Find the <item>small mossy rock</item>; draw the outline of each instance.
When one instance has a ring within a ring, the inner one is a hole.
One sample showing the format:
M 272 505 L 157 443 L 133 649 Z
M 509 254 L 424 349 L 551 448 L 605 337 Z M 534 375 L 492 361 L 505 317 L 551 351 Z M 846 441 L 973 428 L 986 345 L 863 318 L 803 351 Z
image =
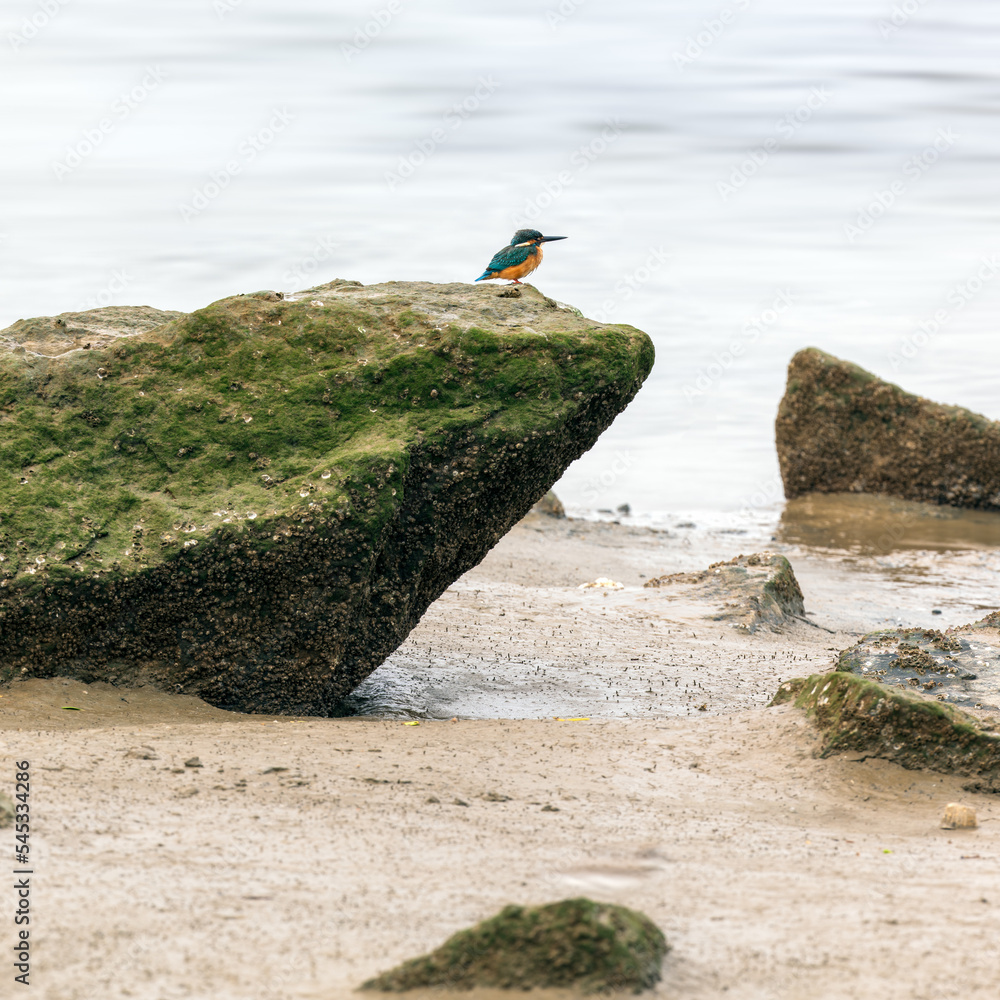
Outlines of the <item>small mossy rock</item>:
M 730 560 L 711 564 L 707 570 L 665 575 L 648 580 L 643 587 L 656 588 L 678 584 L 695 584 L 698 596 L 708 599 L 718 599 L 724 602 L 719 612 L 708 617 L 714 620 L 726 620 L 752 633 L 762 626 L 777 628 L 788 623 L 789 619 L 802 619 L 805 613 L 803 596 L 790 563 L 784 556 L 769 552 L 748 555 L 740 555 Z
M 566 514 L 565 509 L 563 504 L 551 489 L 532 507 L 532 513 L 540 514 L 560 519 L 566 519 Z
M 1000 735 L 988 727 L 991 722 L 976 718 L 947 704 L 838 670 L 782 683 L 771 705 L 790 703 L 803 710 L 815 721 L 822 734 L 821 757 L 847 751 L 856 751 L 895 762 L 907 768 L 925 768 L 950 774 L 983 776 L 991 783 L 1000 778 Z
M 908 392 L 851 363 L 812 348 L 797 352 L 789 364 L 786 390 L 776 419 L 776 442 L 785 495 L 789 500 L 810 492 L 886 494 L 906 499 L 964 507 L 1000 510 L 1000 424 L 964 408 L 939 404 Z
M 431 602 L 486 554 L 629 403 L 652 367 L 650 338 L 631 327 L 590 322 L 526 285 L 517 299 L 500 299 L 486 286 L 397 282 L 371 286 L 338 280 L 289 298 L 267 291 L 224 299 L 188 315 L 122 308 L 67 315 L 65 338 L 57 321 L 24 320 L 0 334 L 0 386 L 0 680 L 57 674 L 121 684 L 148 683 L 241 711 L 327 715 L 403 641 Z
M 858 643 L 840 653 L 837 668 L 886 685 L 908 689 L 963 708 L 1000 710 L 1000 637 L 996 633 L 996 627 L 976 623 L 943 633 L 938 630 L 913 628 L 879 630 L 863 636 Z
M 585 993 L 608 991 L 640 992 L 653 986 L 660 979 L 662 962 L 670 948 L 663 934 L 646 916 L 625 907 L 578 898 L 534 908 L 511 905 L 492 918 L 456 934 L 430 954 L 409 961 L 363 984 L 362 989 L 395 992 L 424 987 L 519 989 L 573 987 Z

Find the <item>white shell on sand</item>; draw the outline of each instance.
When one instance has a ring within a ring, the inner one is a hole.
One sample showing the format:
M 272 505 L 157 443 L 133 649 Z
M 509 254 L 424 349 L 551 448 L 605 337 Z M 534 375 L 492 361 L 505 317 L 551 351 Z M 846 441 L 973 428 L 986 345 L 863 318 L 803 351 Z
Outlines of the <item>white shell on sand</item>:
M 624 589 L 624 585 L 621 583 L 608 578 L 601 577 L 593 581 L 579 585 L 578 589 L 587 589 L 596 588 L 610 590 L 619 590 Z

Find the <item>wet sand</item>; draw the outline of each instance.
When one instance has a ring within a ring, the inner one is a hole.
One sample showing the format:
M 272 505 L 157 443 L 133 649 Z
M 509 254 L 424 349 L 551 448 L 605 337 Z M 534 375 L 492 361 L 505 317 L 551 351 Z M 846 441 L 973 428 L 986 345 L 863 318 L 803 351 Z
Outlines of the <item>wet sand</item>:
M 647 718 L 765 706 L 783 680 L 825 669 L 864 632 L 899 624 L 942 629 L 972 622 L 998 607 L 997 579 L 1000 557 L 1000 515 L 929 507 L 879 497 L 816 497 L 787 506 L 782 517 L 696 523 L 680 518 L 653 527 L 631 521 L 558 520 L 533 514 L 503 539 L 477 568 L 455 583 L 429 610 L 404 644 L 356 692 L 349 705 L 354 713 L 424 718 L 589 715 Z M 749 641 L 727 622 L 705 618 L 720 609 L 681 586 L 645 590 L 643 583 L 662 574 L 703 569 L 713 562 L 768 549 L 787 555 L 803 590 L 808 622 L 794 622 L 781 632 L 759 631 Z M 579 589 L 579 584 L 605 577 L 624 584 L 624 590 Z
M 700 530 L 537 520 L 523 523 L 436 604 L 358 702 L 383 718 L 300 719 L 234 715 L 189 698 L 59 680 L 20 682 L 0 691 L 0 746 L 6 758 L 31 760 L 36 882 L 35 988 L 51 999 L 200 997 L 315 1000 L 348 996 L 361 981 L 512 902 L 539 903 L 579 894 L 641 908 L 662 927 L 673 947 L 656 996 L 676 998 L 995 998 L 1000 900 L 1000 801 L 961 790 L 962 780 L 869 760 L 814 758 L 815 734 L 794 709 L 765 707 L 780 680 L 823 669 L 855 635 L 890 617 L 943 628 L 988 593 L 993 556 L 912 551 L 881 556 L 810 551 L 776 540 L 792 559 L 813 623 L 748 635 L 704 617 L 715 610 L 681 590 L 642 590 L 643 577 L 692 569 L 760 547 L 758 539 Z M 979 830 L 945 832 L 937 827 L 944 804 L 957 799 L 976 806 Z M 601 575 L 619 579 L 624 591 L 579 591 L 576 585 Z M 394 691 L 391 680 L 410 671 L 409 687 Z

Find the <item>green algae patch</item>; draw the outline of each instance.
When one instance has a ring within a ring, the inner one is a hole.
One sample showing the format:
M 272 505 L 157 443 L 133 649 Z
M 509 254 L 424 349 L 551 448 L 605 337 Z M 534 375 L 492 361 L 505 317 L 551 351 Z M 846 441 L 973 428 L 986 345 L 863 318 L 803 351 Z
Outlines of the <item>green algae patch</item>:
M 808 493 L 860 493 L 883 494 L 910 500 L 1000 511 L 1000 424 L 961 407 L 939 404 L 906 391 L 853 364 L 811 347 L 796 353 L 789 364 L 786 390 L 776 418 L 776 443 L 785 495 L 790 500 Z
M 784 682 L 772 700 L 772 706 L 790 703 L 806 712 L 822 733 L 821 757 L 847 751 L 859 752 L 893 761 L 907 768 L 923 768 L 959 775 L 981 775 L 994 778 L 1000 775 L 1000 735 L 988 728 L 992 724 L 974 717 L 950 705 L 839 670 Z
M 533 908 L 512 905 L 506 907 L 496 916 L 454 935 L 432 953 L 409 961 L 364 983 L 361 989 L 396 992 L 425 987 L 469 989 L 476 987 L 519 989 L 573 987 L 585 993 L 628 991 L 636 993 L 652 987 L 660 979 L 661 966 L 669 947 L 663 934 L 646 916 L 628 908 L 579 898 Z
M 392 283 L 370 287 L 338 280 L 289 299 L 272 292 L 229 297 L 190 314 L 122 307 L 20 322 L 0 333 L 0 432 L 0 680 L 59 674 L 123 684 L 150 683 L 238 710 L 327 714 L 405 638 L 429 604 L 489 550 L 628 404 L 652 367 L 650 338 L 628 326 L 594 324 L 527 287 L 514 299 L 477 286 Z

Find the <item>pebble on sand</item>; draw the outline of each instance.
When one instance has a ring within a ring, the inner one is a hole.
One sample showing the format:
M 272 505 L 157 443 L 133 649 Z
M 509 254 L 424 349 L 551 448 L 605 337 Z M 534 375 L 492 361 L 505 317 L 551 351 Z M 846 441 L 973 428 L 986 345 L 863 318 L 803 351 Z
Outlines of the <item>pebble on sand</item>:
M 958 829 L 973 829 L 978 827 L 977 817 L 974 808 L 962 804 L 953 802 L 946 805 L 941 823 L 941 828 L 949 830 Z

